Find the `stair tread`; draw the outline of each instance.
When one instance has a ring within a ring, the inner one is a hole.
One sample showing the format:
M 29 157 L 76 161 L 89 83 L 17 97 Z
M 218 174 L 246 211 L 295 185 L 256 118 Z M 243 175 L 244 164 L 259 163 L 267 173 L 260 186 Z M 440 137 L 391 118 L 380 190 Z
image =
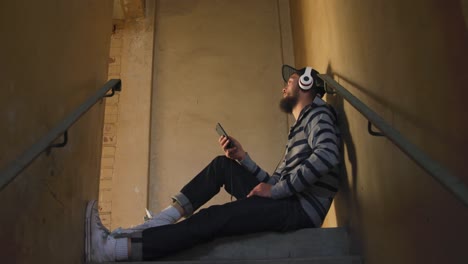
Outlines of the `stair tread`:
M 284 233 L 269 232 L 222 238 L 209 242 L 181 252 L 175 255 L 166 258 L 163 260 L 192 260 L 253 259 L 302 258 L 324 256 L 340 256 L 349 255 L 349 246 L 347 233 L 344 228 L 310 228 Z
M 137 263 L 141 264 L 145 263 L 166 264 L 213 264 L 217 263 L 224 264 L 281 264 L 344 264 L 362 264 L 362 260 L 360 256 L 350 255 L 352 256 L 323 256 L 319 257 L 299 258 L 293 258 L 271 259 L 248 259 L 234 260 L 236 259 L 228 260 L 195 260 L 173 261 L 162 261 L 128 262 L 122 262 L 125 263 Z

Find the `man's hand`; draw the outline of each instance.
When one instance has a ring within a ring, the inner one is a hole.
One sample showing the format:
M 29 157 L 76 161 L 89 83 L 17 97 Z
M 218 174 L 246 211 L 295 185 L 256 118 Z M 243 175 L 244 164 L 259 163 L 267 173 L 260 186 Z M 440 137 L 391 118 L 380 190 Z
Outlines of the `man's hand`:
M 223 136 L 219 137 L 219 142 L 227 158 L 238 160 L 240 161 L 244 159 L 246 155 L 246 154 L 241 145 L 237 140 L 230 136 L 227 138 Z M 228 149 L 227 145 L 228 147 L 229 142 L 232 142 L 233 147 Z
M 271 191 L 272 185 L 265 183 L 261 183 L 259 184 L 251 190 L 251 192 L 246 196 L 249 197 L 254 196 L 258 196 L 267 198 L 271 198 Z

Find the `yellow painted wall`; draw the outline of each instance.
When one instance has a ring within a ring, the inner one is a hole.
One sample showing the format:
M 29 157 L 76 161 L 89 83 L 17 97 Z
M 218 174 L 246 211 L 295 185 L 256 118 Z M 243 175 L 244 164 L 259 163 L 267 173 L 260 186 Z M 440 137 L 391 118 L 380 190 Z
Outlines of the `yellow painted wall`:
M 468 169 L 466 165 L 467 131 L 466 105 L 468 76 L 468 33 L 461 1 L 380 1 L 290 0 L 296 66 L 311 65 L 320 71 L 331 75 L 432 158 L 438 161 L 468 184 Z M 466 249 L 468 242 L 468 208 L 463 205 L 386 139 L 369 136 L 367 132 L 367 121 L 351 106 L 338 96 L 328 96 L 327 100 L 337 106 L 340 111 L 345 144 L 345 154 L 347 178 L 336 202 L 337 220 L 339 226 L 349 226 L 354 238 L 360 243 L 366 263 L 466 263 L 468 256 Z
M 24 1 L 2 1 L 0 5 L 0 92 L 0 120 L 2 124 L 0 132 L 0 168 L 3 168 L 45 134 L 106 82 L 108 57 L 111 29 L 112 1 Z M 2 263 L 81 263 L 83 251 L 85 205 L 88 200 L 97 198 L 98 193 L 103 113 L 103 103 L 98 103 L 69 129 L 69 142 L 65 148 L 53 150 L 50 156 L 42 154 L 8 186 L 0 192 L 0 258 Z
M 284 61 L 291 63 L 292 51 L 290 43 L 286 43 L 284 53 L 281 44 L 281 39 L 287 39 L 291 31 L 285 28 L 282 35 L 280 28 L 279 6 L 284 6 L 285 1 L 201 1 L 157 1 L 156 10 L 155 57 L 153 90 L 150 162 L 149 207 L 156 212 L 171 203 L 170 196 L 175 194 L 216 156 L 223 154 L 219 146 L 215 125 L 219 121 L 228 133 L 239 140 L 244 148 L 259 165 L 268 171 L 273 171 L 283 153 L 287 138 L 288 127 L 286 115 L 280 112 L 278 105 L 282 90 L 281 66 Z M 229 202 L 230 197 L 222 190 L 221 195 L 208 204 Z

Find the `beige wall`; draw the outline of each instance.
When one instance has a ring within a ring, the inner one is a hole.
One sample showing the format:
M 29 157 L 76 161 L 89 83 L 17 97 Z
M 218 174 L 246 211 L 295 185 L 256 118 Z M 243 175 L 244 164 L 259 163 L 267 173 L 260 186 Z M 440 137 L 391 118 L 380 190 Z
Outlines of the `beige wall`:
M 171 203 L 170 196 L 176 193 L 216 156 L 223 154 L 217 142 L 218 136 L 214 129 L 217 122 L 221 123 L 228 133 L 239 140 L 257 163 L 268 171 L 273 171 L 283 153 L 288 129 L 286 115 L 282 114 L 278 107 L 282 87 L 281 66 L 283 60 L 278 12 L 278 2 L 266 0 L 260 1 L 157 1 L 156 16 L 155 55 L 152 110 L 149 203 L 150 208 L 156 212 Z M 223 190 L 220 196 L 211 203 L 224 203 L 231 199 Z M 291 47 L 284 56 L 286 61 L 291 62 Z M 289 31 L 284 33 L 286 38 Z
M 296 61 L 298 66 L 311 65 L 323 72 L 327 72 L 358 97 L 431 157 L 448 167 L 453 173 L 468 183 L 468 168 L 466 164 L 466 151 L 468 144 L 465 132 L 468 128 L 464 112 L 467 98 L 468 36 L 460 1 L 304 1 L 291 1 L 291 12 Z M 468 257 L 466 249 L 468 242 L 468 212 L 465 207 L 386 139 L 373 137 L 367 133 L 367 120 L 339 97 L 328 96 L 328 100 L 337 106 L 342 113 L 342 125 L 344 132 L 347 181 L 336 203 L 338 224 L 350 227 L 355 237 L 360 237 L 366 263 L 464 263 Z
M 104 84 L 107 79 L 107 66 L 111 27 L 112 1 L 85 1 L 79 0 L 62 2 L 47 1 L 2 1 L 0 5 L 0 30 L 2 37 L 0 44 L 0 118 L 2 125 L 0 133 L 0 168 L 4 167 L 44 135 L 62 119 Z M 49 156 L 42 154 L 8 186 L 0 192 L 0 258 L 2 263 L 81 263 L 83 253 L 84 215 L 85 205 L 88 200 L 97 198 L 103 114 L 103 102 L 96 105 L 69 129 L 69 143 L 64 149 L 54 149 Z

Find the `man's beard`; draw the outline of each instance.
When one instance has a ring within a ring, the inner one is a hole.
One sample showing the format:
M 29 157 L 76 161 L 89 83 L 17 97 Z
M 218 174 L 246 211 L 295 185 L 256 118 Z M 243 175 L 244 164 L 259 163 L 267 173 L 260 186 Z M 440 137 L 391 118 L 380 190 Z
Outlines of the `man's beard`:
M 287 96 L 281 99 L 279 105 L 281 110 L 286 113 L 289 114 L 291 114 L 293 109 L 297 104 L 298 100 L 298 94 L 295 93 L 291 96 Z

